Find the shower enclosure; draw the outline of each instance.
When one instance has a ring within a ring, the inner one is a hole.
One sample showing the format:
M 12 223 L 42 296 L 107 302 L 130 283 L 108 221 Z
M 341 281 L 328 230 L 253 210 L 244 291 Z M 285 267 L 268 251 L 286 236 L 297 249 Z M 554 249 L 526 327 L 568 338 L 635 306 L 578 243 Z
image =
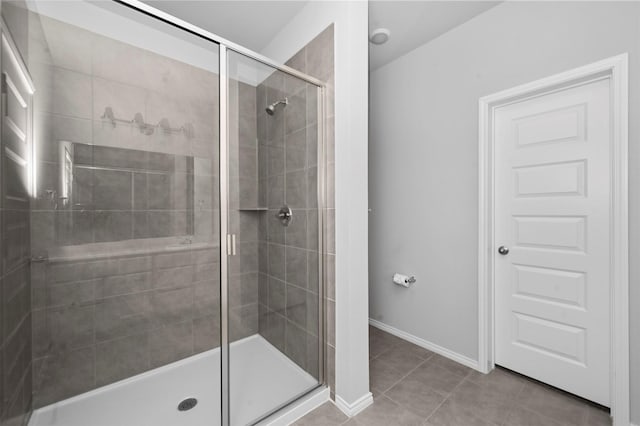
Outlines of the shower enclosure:
M 2 4 L 2 63 L 3 87 L 2 154 L 3 280 L 18 290 L 2 303 L 23 309 L 3 321 L 3 408 L 3 425 L 15 424 L 19 414 L 32 411 L 29 426 L 247 425 L 259 422 L 324 385 L 323 228 L 324 182 L 323 83 L 174 19 L 134 2 L 37 1 L 27 4 Z

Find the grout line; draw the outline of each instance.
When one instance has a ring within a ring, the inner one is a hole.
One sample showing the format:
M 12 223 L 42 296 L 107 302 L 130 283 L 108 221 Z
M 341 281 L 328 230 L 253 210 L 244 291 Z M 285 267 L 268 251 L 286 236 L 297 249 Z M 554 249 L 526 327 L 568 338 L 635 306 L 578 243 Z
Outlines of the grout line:
M 461 381 L 446 395 L 443 395 L 439 392 L 432 389 L 436 393 L 441 394 L 444 398 L 440 404 L 424 419 L 423 425 L 427 425 L 430 420 L 447 401 L 453 401 L 453 396 L 458 389 L 466 383 L 478 384 L 471 379 L 472 375 L 472 370 L 468 370 L 465 375 L 460 376 L 452 372 L 445 368 L 448 373 L 455 376 L 461 377 Z M 421 366 L 432 361 L 433 354 L 420 363 L 414 368 L 404 375 L 385 390 L 379 394 L 388 399 L 406 410 L 405 406 L 388 395 L 388 392 L 399 383 Z M 515 394 L 514 401 L 515 405 L 531 413 L 539 415 L 546 419 L 559 425 L 560 421 L 543 413 L 538 412 L 530 408 L 525 406 L 518 401 L 517 397 L 523 393 L 527 385 L 527 381 L 524 381 L 521 386 Z M 392 344 L 389 348 L 385 349 L 375 356 L 369 359 L 370 363 L 385 354 L 399 347 L 397 344 Z M 589 415 L 588 407 L 584 406 L 582 410 L 582 422 L 588 421 Z M 486 422 L 489 421 L 472 413 L 473 417 Z M 510 407 L 505 417 L 506 422 L 510 413 L 514 407 Z M 496 426 L 503 425 L 506 423 L 501 423 L 489 422 Z M 383 360 L 379 360 L 383 363 L 393 365 L 392 363 Z M 371 342 L 371 333 L 369 340 Z
M 554 425 L 560 425 L 559 421 L 540 412 L 535 411 L 529 408 L 524 406 L 520 403 L 516 402 L 517 405 L 524 410 L 530 413 L 541 416 L 546 419 L 552 421 Z M 587 420 L 585 415 L 585 418 L 582 420 Z M 513 408 L 509 411 L 512 412 Z M 508 421 L 508 416 L 507 419 Z
M 387 393 L 390 390 L 416 370 L 421 366 L 430 362 L 434 357 L 435 353 L 431 352 L 431 355 L 425 359 L 413 369 L 399 380 L 392 385 L 386 390 L 381 395 L 387 398 L 401 407 L 404 408 L 403 404 L 402 404 L 390 397 Z M 444 396 L 443 400 L 424 420 L 423 424 L 427 424 L 429 420 L 445 402 L 449 400 L 458 387 L 459 387 L 467 380 L 470 375 L 471 371 L 467 371 L 467 373 L 463 376 L 461 381 L 454 387 L 448 395 Z M 399 345 L 395 344 L 388 349 L 377 355 L 374 359 L 386 353 L 391 351 L 395 348 L 399 347 Z M 456 375 L 455 373 L 449 371 L 445 368 L 449 374 Z M 440 393 L 432 389 L 433 392 L 441 395 Z M 383 333 L 390 334 L 385 332 Z
M 424 360 L 423 361 L 410 371 L 399 379 L 399 380 L 395 382 L 386 390 L 382 392 L 382 396 L 384 396 L 388 398 L 394 402 L 400 405 L 402 405 L 387 395 L 387 393 L 390 390 L 406 378 L 419 367 L 427 362 L 428 361 Z M 386 361 L 381 361 L 384 362 Z
M 464 379 L 459 382 L 451 391 L 438 406 L 425 420 L 425 424 L 429 422 L 429 418 L 430 420 L 436 412 L 440 409 L 445 402 L 449 401 L 456 390 L 465 382 L 467 377 L 469 374 L 466 375 Z
M 515 405 L 519 406 L 520 408 L 532 413 L 539 415 L 544 418 L 551 420 L 555 424 L 560 425 L 561 421 L 548 415 L 544 412 L 534 410 L 531 408 L 526 406 L 520 402 L 517 397 L 514 401 Z M 582 421 L 579 423 L 581 424 L 587 421 L 589 416 L 587 406 L 585 405 L 580 407 L 582 412 Z M 525 390 L 526 382 L 517 394 L 520 395 Z
M 388 391 L 399 383 L 403 380 L 422 365 L 426 363 L 431 359 L 433 355 L 426 359 L 419 357 L 422 361 L 416 366 L 394 383 L 386 390 L 382 392 L 382 395 L 397 403 L 396 401 L 386 395 L 387 391 Z M 390 348 L 380 353 L 377 357 L 379 357 L 386 353 L 391 351 L 400 346 L 396 344 L 392 344 Z M 392 364 L 382 360 L 379 361 L 385 363 L 392 365 Z

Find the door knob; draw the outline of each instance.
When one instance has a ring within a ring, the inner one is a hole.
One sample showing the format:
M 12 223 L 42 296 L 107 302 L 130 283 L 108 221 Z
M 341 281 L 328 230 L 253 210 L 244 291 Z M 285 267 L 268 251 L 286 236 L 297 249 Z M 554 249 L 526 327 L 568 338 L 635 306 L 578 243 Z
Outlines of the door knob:
M 498 249 L 498 253 L 502 255 L 507 255 L 509 253 L 509 249 L 508 248 L 504 246 L 500 246 Z

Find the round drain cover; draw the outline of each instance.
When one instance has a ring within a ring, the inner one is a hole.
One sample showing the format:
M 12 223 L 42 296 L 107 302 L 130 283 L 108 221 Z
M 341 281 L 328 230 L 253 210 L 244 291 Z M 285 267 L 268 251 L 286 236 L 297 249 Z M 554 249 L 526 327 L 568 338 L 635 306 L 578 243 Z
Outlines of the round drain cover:
M 198 402 L 196 398 L 187 398 L 180 402 L 178 406 L 178 410 L 181 411 L 187 411 L 193 408 L 197 405 Z

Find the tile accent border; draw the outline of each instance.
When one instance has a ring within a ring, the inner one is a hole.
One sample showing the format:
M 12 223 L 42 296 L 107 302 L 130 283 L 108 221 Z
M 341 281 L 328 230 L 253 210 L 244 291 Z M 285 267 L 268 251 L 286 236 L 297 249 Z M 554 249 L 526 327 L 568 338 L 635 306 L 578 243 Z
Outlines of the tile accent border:
M 354 417 L 368 407 L 374 403 L 373 395 L 370 391 L 352 404 L 348 403 L 337 394 L 335 404 L 343 413 L 349 417 Z
M 479 365 L 478 361 L 428 341 L 376 320 L 370 318 L 369 323 L 370 325 L 386 332 L 407 341 L 445 357 L 475 370 L 481 371 Z

